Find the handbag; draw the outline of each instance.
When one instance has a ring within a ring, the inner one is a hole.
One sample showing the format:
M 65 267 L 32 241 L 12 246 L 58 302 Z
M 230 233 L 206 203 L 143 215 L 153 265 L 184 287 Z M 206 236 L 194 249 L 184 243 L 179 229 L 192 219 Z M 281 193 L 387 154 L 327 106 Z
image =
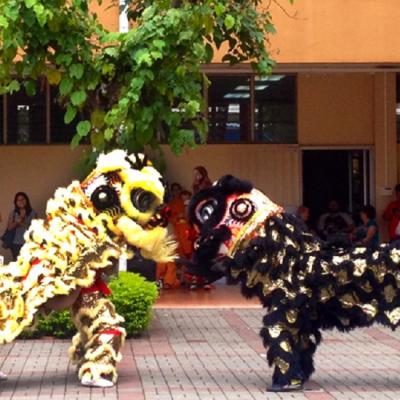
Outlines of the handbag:
M 6 229 L 6 230 L 0 239 L 3 241 L 3 248 L 7 249 L 11 248 L 11 247 L 13 243 L 16 231 L 16 229 L 12 229 L 10 230 Z

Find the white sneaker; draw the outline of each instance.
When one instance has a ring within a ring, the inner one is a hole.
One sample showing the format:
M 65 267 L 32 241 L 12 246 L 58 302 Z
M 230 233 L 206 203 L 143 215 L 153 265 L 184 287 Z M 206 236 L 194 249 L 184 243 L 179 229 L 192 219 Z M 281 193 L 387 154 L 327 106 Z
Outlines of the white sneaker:
M 84 386 L 91 387 L 98 387 L 102 388 L 113 387 L 114 383 L 111 381 L 101 377 L 97 379 L 92 379 L 87 376 L 88 375 L 84 375 L 81 380 L 81 384 Z
M 0 371 L 0 381 L 4 381 L 8 379 L 7 375 L 4 373 Z

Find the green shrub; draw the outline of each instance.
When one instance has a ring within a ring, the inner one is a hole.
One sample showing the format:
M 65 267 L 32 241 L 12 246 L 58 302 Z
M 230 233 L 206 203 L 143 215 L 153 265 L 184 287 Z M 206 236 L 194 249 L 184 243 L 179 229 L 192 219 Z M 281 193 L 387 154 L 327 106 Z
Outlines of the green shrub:
M 40 319 L 38 325 L 36 329 L 40 334 L 42 336 L 53 336 L 57 338 L 70 338 L 76 333 L 76 329 L 74 324 L 73 324 L 69 310 L 63 310 L 65 311 L 52 312 L 49 317 Z
M 127 332 L 128 336 L 137 336 L 143 333 L 150 323 L 152 307 L 158 295 L 156 284 L 148 281 L 138 274 L 129 272 L 120 272 L 118 277 L 111 280 L 109 286 L 112 291 L 110 299 L 116 307 L 117 312 L 125 318 L 124 326 Z M 75 334 L 76 330 L 71 318 L 69 310 L 51 313 L 47 318 L 40 317 L 37 326 L 32 330 L 25 331 L 20 337 L 26 339 L 44 336 L 53 336 L 57 338 L 70 338 Z
M 111 281 L 109 285 L 113 293 L 111 299 L 116 308 L 117 312 L 125 318 L 125 322 L 124 326 L 127 332 L 128 336 L 136 336 L 141 334 L 148 326 L 150 322 L 152 313 L 152 307 L 158 295 L 157 284 L 148 281 L 139 274 L 128 272 L 120 272 L 118 278 Z

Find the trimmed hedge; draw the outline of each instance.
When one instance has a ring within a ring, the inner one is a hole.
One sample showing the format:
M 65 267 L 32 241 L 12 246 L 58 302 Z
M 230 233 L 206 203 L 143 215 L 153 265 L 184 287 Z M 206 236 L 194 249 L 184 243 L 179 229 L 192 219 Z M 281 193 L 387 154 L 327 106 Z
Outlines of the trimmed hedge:
M 143 333 L 149 325 L 152 315 L 152 307 L 158 296 L 158 292 L 157 285 L 153 282 L 149 282 L 139 274 L 128 272 L 120 272 L 118 278 L 111 281 L 109 285 L 112 292 L 111 300 L 115 306 L 118 313 L 125 318 L 124 326 L 127 332 L 128 337 L 133 336 L 137 336 Z
M 121 315 L 125 318 L 124 326 L 127 332 L 128 337 L 137 336 L 141 335 L 147 328 L 150 322 L 152 314 L 152 307 L 158 297 L 158 292 L 156 284 L 148 281 L 139 274 L 128 272 L 120 272 L 118 277 L 113 279 L 109 282 L 109 286 L 112 291 L 110 298 L 116 308 L 117 313 Z M 24 332 L 20 337 L 25 339 L 30 338 L 36 338 L 44 336 L 52 336 L 58 338 L 70 338 L 75 334 L 76 330 L 74 325 L 71 319 L 69 310 L 51 313 L 48 318 L 39 317 L 39 321 L 34 330 Z

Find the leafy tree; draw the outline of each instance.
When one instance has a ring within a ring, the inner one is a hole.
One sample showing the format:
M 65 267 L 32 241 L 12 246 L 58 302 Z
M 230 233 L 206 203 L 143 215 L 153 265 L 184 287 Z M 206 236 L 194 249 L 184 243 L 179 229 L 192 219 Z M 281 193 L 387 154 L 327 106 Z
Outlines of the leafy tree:
M 184 145 L 195 146 L 195 131 L 203 141 L 208 127 L 202 113 L 203 109 L 202 88 L 207 79 L 201 71 L 201 64 L 211 62 L 215 48 L 225 45 L 227 50 L 223 60 L 232 64 L 250 60 L 255 71 L 261 74 L 269 73 L 273 64 L 265 47 L 265 39 L 275 31 L 269 10 L 263 8 L 260 0 L 127 0 L 126 5 L 131 28 L 127 33 L 111 32 L 101 25 L 96 15 L 90 12 L 88 0 L 1 0 L 0 5 L 0 88 L 3 93 L 12 93 L 24 87 L 28 95 L 35 95 L 37 79 L 46 78 L 51 85 L 59 86 L 59 101 L 66 109 L 64 120 L 69 123 L 82 111 L 86 119 L 78 123 L 72 146 L 76 146 L 85 136 L 90 138 L 94 158 L 99 151 L 119 147 L 134 151 L 141 150 L 146 144 L 157 148 L 157 131 L 165 133 L 174 152 L 179 153 Z

